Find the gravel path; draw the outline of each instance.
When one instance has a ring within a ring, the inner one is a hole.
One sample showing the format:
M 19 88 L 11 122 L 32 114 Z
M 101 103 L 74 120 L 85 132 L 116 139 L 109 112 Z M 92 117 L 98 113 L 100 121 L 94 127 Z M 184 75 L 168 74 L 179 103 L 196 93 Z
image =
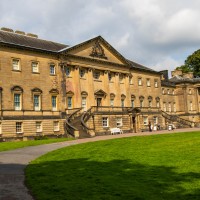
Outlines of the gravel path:
M 153 132 L 133 133 L 114 135 L 100 136 L 92 138 L 80 139 L 69 141 L 57 143 L 43 145 L 31 147 L 27 147 L 15 150 L 0 152 L 0 200 L 34 200 L 33 198 L 24 184 L 25 177 L 24 172 L 25 167 L 29 164 L 29 162 L 35 159 L 40 156 L 49 152 L 60 148 L 78 144 L 97 141 L 118 138 L 137 136 L 151 135 L 160 134 L 169 134 L 177 132 L 181 132 L 200 131 L 200 128 L 189 128 L 187 129 L 180 129 L 173 131 L 159 131 Z

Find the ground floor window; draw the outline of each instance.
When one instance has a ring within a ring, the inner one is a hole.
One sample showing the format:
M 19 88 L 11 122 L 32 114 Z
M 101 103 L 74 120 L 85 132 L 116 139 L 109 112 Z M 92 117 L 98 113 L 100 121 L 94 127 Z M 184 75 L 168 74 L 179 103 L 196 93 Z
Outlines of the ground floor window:
M 153 119 L 154 124 L 158 124 L 158 117 L 156 116 L 154 116 Z
M 42 132 L 42 122 L 36 122 L 36 132 Z
M 103 117 L 102 120 L 102 126 L 104 127 L 108 127 L 109 126 L 108 121 L 108 117 Z
M 116 126 L 119 127 L 123 125 L 122 122 L 122 118 L 116 118 Z
M 59 131 L 59 122 L 58 121 L 54 121 L 53 124 L 54 131 Z
M 147 116 L 143 116 L 143 123 L 144 125 L 148 125 L 148 117 Z
M 16 122 L 16 133 L 22 133 L 23 132 L 22 127 L 22 122 Z

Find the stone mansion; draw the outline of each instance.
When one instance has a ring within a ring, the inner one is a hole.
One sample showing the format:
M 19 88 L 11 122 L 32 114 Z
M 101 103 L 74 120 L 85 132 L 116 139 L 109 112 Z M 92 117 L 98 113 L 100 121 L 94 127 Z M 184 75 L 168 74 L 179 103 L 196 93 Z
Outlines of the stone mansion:
M 1 28 L 0 33 L 0 141 L 19 140 L 32 139 L 36 136 L 46 135 L 55 137 L 65 135 L 82 138 L 105 134 L 110 134 L 110 128 L 119 127 L 125 132 L 139 132 L 149 130 L 149 124 L 152 124 L 153 130 L 166 129 L 168 124 L 175 124 L 176 127 L 184 127 L 199 126 L 200 122 L 200 78 L 194 78 L 192 73 L 185 74 L 179 70 L 172 71 L 172 78 L 168 78 L 168 71 L 163 71 L 159 72 L 127 59 L 122 55 L 105 40 L 100 36 L 94 38 L 74 46 L 70 46 L 50 41 L 39 39 L 37 35 L 20 31 L 16 31 L 6 28 Z

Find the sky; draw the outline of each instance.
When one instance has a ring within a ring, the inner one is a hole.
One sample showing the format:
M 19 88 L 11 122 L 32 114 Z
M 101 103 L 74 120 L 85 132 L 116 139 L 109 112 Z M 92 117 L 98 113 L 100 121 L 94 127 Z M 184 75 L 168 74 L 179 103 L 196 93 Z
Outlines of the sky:
M 187 57 L 200 48 L 200 24 L 198 20 L 200 19 L 200 0 L 16 0 L 0 0 L 0 27 L 7 27 L 16 30 L 20 30 L 29 33 L 37 34 L 39 38 L 70 45 L 70 47 L 79 43 L 100 35 L 126 58 L 151 68 L 158 71 L 167 69 L 170 71 L 174 70 L 176 67 L 182 65 Z

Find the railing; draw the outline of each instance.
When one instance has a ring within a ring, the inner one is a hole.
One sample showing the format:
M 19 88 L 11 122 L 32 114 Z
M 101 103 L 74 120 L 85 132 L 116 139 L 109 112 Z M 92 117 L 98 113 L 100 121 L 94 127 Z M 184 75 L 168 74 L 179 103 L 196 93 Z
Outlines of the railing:
M 66 121 L 66 126 L 65 126 L 67 133 L 68 133 L 74 137 L 75 137 L 75 136 L 74 132 L 77 131 L 78 131 L 75 127 L 71 125 L 71 120 L 74 119 L 78 114 L 79 116 L 79 112 L 83 109 L 81 108 L 80 108 L 73 109 L 73 112 L 70 112 L 71 114 L 67 116 Z M 70 111 L 72 111 L 71 109 Z
M 91 128 L 86 125 L 86 123 L 93 114 L 94 110 L 93 112 L 93 107 L 92 107 L 89 109 L 82 115 L 81 120 L 81 125 L 82 125 L 84 130 L 88 132 L 91 130 L 94 130 L 94 128 Z
M 162 116 L 167 119 L 171 121 L 180 123 L 180 124 L 189 126 L 190 127 L 194 126 L 194 122 L 178 117 L 180 116 L 175 115 L 171 115 L 163 111 L 162 112 Z
M 92 113 L 103 113 L 101 112 L 106 113 L 104 112 L 109 113 L 119 112 L 128 113 L 131 108 L 132 107 L 124 107 L 108 106 L 93 106 L 91 107 L 92 109 Z

